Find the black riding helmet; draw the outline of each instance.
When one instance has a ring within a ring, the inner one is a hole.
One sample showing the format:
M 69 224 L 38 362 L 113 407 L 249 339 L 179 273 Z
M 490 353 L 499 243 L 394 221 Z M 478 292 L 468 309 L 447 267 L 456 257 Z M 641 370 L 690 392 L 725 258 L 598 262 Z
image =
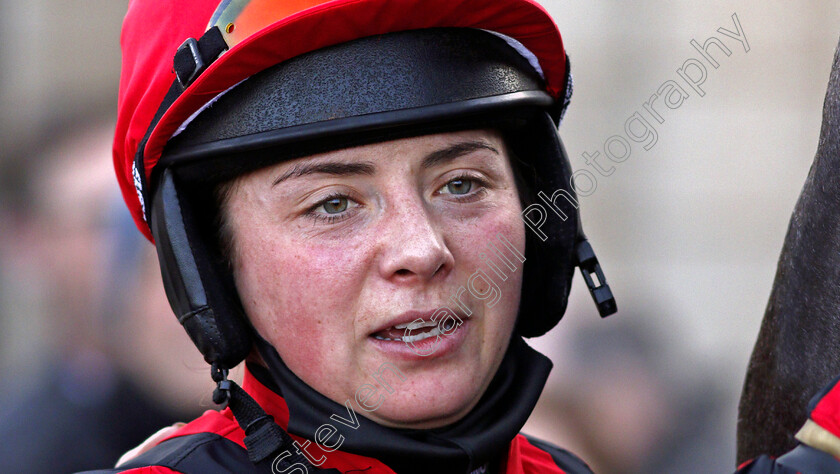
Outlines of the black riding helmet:
M 544 239 L 529 230 L 520 314 L 516 332 L 525 337 L 541 336 L 559 322 L 565 310 L 574 267 L 580 265 L 603 317 L 615 311 L 615 303 L 581 227 L 577 202 L 570 183 L 571 169 L 557 131 L 564 105 L 546 93 L 543 79 L 515 41 L 487 31 L 463 28 L 432 28 L 368 37 L 310 52 L 264 70 L 230 89 L 194 117 L 167 145 L 151 178 L 154 195 L 150 217 L 168 297 L 181 321 L 207 361 L 225 370 L 239 364 L 253 347 L 252 331 L 241 308 L 228 266 L 219 248 L 213 206 L 208 206 L 214 186 L 249 171 L 284 160 L 347 147 L 419 135 L 476 128 L 496 128 L 501 130 L 514 157 L 524 189 L 523 217 L 544 219 L 540 226 Z M 534 200 L 538 191 L 555 198 L 553 211 L 545 216 L 549 203 Z M 591 274 L 596 272 L 600 286 L 594 284 Z

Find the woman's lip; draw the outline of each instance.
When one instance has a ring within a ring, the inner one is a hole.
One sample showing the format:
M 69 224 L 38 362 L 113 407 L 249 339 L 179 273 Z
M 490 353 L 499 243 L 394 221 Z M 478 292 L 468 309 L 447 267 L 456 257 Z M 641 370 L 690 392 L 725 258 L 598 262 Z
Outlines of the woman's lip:
M 378 339 L 371 335 L 368 339 L 378 350 L 393 358 L 408 360 L 425 360 L 442 357 L 457 350 L 462 344 L 469 330 L 470 322 L 469 318 L 462 318 L 462 323 L 451 332 L 411 343 L 400 340 L 388 340 Z
M 423 322 L 428 322 L 433 321 L 433 317 L 436 313 L 445 311 L 445 306 L 428 311 L 417 311 L 413 310 L 402 313 L 369 334 L 372 335 L 398 325 L 404 325 L 413 323 L 419 319 Z M 464 320 L 464 315 L 456 313 L 460 319 Z

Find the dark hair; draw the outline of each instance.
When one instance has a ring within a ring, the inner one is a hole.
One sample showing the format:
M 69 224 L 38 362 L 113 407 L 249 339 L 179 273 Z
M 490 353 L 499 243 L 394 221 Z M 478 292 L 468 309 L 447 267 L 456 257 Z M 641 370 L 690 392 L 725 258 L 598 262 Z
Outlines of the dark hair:
M 213 189 L 213 196 L 216 210 L 214 220 L 214 228 L 216 232 L 216 240 L 218 244 L 221 257 L 226 265 L 232 269 L 234 246 L 234 237 L 228 213 L 226 210 L 239 177 L 236 177 L 216 185 Z

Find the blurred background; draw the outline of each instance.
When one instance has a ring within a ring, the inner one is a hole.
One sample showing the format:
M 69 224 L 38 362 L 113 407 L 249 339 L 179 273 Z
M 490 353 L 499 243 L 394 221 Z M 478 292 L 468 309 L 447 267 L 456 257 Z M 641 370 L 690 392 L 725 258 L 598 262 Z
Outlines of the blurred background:
M 575 81 L 575 93 L 561 131 L 574 168 L 589 170 L 597 185 L 582 201 L 583 221 L 619 303 L 619 313 L 602 322 L 578 276 L 565 319 L 551 334 L 531 342 L 556 362 L 548 387 L 526 430 L 574 451 L 603 473 L 731 472 L 734 466 L 736 410 L 747 362 L 767 302 L 789 217 L 816 149 L 826 83 L 840 32 L 840 5 L 828 2 L 561 1 L 543 0 L 564 35 Z M 0 447 L 21 456 L 33 442 L 63 446 L 66 452 L 38 456 L 82 463 L 54 472 L 111 465 L 125 446 L 132 446 L 162 426 L 210 408 L 211 383 L 203 363 L 166 306 L 151 247 L 132 229 L 110 168 L 110 149 L 119 77 L 119 31 L 127 0 L 4 0 L 0 5 L 0 244 L 0 372 L 3 378 L 0 424 L 5 434 Z M 605 159 L 604 143 L 615 134 L 628 138 L 623 124 L 637 111 L 656 129 L 657 141 L 648 151 L 632 140 L 630 157 L 619 164 Z M 669 79 L 683 87 L 688 97 L 674 110 L 657 103 L 663 124 L 653 120 L 643 105 Z M 702 96 L 676 73 L 691 58 L 701 61 L 707 72 Z M 714 69 L 689 42 L 703 43 L 714 35 L 732 52 L 728 57 L 713 45 L 708 51 L 720 65 Z M 86 423 L 97 439 L 48 437 L 52 426 L 75 426 L 78 434 Z M 736 32 L 732 14 L 736 13 L 750 50 L 717 29 Z M 604 173 L 587 164 L 582 153 L 597 153 Z M 96 455 L 111 461 L 82 464 Z M 119 425 L 136 427 L 131 433 L 118 431 Z M 12 454 L 0 453 L 5 468 Z

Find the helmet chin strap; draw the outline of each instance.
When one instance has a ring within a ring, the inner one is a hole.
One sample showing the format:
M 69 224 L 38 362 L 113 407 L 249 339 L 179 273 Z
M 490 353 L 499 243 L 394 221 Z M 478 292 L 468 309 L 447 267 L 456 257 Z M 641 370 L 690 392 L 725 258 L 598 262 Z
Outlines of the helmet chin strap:
M 275 422 L 273 417 L 267 414 L 252 397 L 237 384 L 227 378 L 228 369 L 221 369 L 214 363 L 211 367 L 211 375 L 217 386 L 213 394 L 213 403 L 229 407 L 246 436 L 244 440 L 250 461 L 258 466 L 269 468 L 271 472 L 286 472 L 293 468 L 302 469 L 307 472 L 330 474 L 341 474 L 336 469 L 319 469 L 313 466 L 296 447 L 293 438 Z

